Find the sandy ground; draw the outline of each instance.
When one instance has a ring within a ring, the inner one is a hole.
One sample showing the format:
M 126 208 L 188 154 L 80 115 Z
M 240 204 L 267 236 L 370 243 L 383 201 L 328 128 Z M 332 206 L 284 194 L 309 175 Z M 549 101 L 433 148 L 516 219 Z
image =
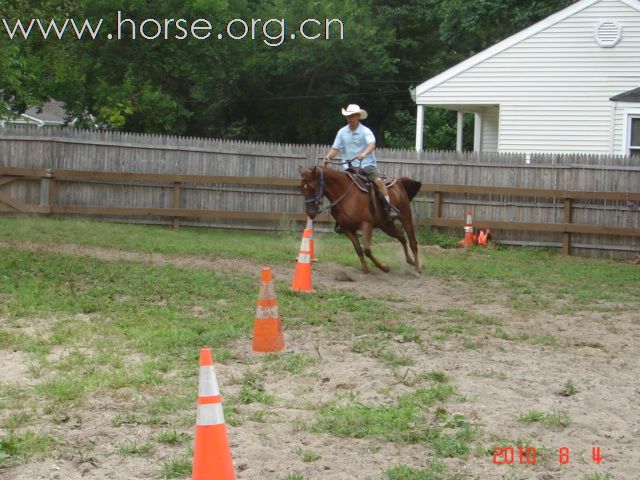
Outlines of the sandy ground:
M 447 401 L 448 413 L 465 415 L 484 431 L 479 443 L 486 448 L 525 438 L 531 446 L 548 451 L 546 460 L 538 460 L 536 465 L 495 465 L 491 456 L 472 451 L 466 459 L 452 458 L 444 459 L 452 478 L 481 479 L 580 480 L 597 472 L 609 472 L 614 480 L 637 480 L 640 476 L 640 349 L 640 314 L 620 306 L 615 314 L 583 311 L 564 316 L 542 311 L 521 312 L 510 309 L 500 292 L 478 304 L 466 288 L 424 275 L 416 277 L 408 265 L 385 275 L 376 271 L 367 276 L 349 268 L 322 262 L 314 265 L 314 285 L 329 290 L 348 290 L 370 298 L 381 292 L 398 305 L 418 311 L 408 323 L 417 328 L 423 343 L 396 343 L 392 348 L 415 359 L 415 366 L 390 368 L 370 356 L 350 352 L 354 338 L 342 338 L 312 326 L 287 330 L 286 312 L 281 312 L 288 352 L 305 353 L 318 361 L 304 374 L 283 376 L 268 372 L 264 374 L 265 390 L 276 395 L 279 401 L 263 423 L 246 419 L 238 426 L 228 426 L 238 480 L 284 479 L 294 472 L 310 479 L 383 479 L 389 467 L 399 464 L 426 469 L 433 455 L 424 445 L 402 445 L 369 438 L 360 439 L 340 438 L 299 427 L 312 421 L 316 404 L 338 398 L 357 398 L 364 403 L 392 405 L 398 394 L 410 390 L 397 375 L 400 369 L 405 380 L 419 372 L 435 370 L 446 372 L 466 401 Z M 163 427 L 138 425 L 114 427 L 111 420 L 128 407 L 122 399 L 91 398 L 76 417 L 49 427 L 48 433 L 63 435 L 69 447 L 56 458 L 21 464 L 0 471 L 2 480 L 71 479 L 157 479 L 160 465 L 176 457 L 176 449 L 157 444 L 148 457 L 120 456 L 116 446 L 132 439 L 140 443 L 154 439 Z M 451 307 L 496 317 L 511 336 L 523 332 L 552 334 L 559 341 L 557 346 L 538 345 L 481 334 L 473 340 L 477 347 L 467 349 L 456 336 L 434 342 L 434 323 L 426 320 Z M 8 244 L 0 242 L 0 246 L 43 250 L 154 264 L 256 274 L 256 265 L 248 261 L 174 257 L 65 245 Z M 232 382 L 258 361 L 247 342 L 237 344 L 235 358 L 216 368 L 223 396 L 233 396 L 240 387 Z M 29 372 L 28 353 L 0 349 L 0 385 L 35 383 Z M 522 424 L 515 416 L 534 409 L 546 412 L 561 411 L 569 413 L 572 423 L 564 428 L 550 428 L 540 423 Z M 320 459 L 306 464 L 296 452 L 297 447 L 319 453 Z M 25 319 L 23 328 L 46 328 L 47 319 Z M 293 266 L 273 268 L 275 278 L 291 278 Z M 558 448 L 570 448 L 570 462 L 564 466 L 558 462 Z M 563 385 L 570 379 L 578 391 L 572 396 L 562 396 Z M 592 447 L 599 447 L 604 461 L 599 467 L 591 460 Z M 436 248 L 422 248 L 422 257 L 448 254 Z M 240 411 L 245 418 L 262 406 L 247 405 Z M 185 427 L 179 430 L 192 435 L 194 429 Z

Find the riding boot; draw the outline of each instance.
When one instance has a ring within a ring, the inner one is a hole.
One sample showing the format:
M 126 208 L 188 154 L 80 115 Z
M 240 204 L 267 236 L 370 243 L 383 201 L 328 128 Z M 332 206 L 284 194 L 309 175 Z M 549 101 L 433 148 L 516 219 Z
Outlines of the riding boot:
M 336 222 L 334 229 L 335 233 L 341 234 L 345 232 L 344 231 L 340 225 Z
M 392 222 L 400 217 L 400 211 L 394 206 L 389 202 L 384 201 L 384 208 L 385 214 L 389 220 L 390 221 Z

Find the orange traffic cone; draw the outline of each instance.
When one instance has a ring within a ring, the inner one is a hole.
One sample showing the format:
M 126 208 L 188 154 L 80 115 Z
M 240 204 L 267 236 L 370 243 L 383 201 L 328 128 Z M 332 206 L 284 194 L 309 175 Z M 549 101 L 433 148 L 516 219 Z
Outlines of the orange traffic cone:
M 310 251 L 311 262 L 316 262 L 319 260 L 315 257 L 314 242 L 314 236 L 313 221 L 310 217 L 309 219 L 308 217 L 307 222 L 305 229 L 310 231 L 309 239 Z
M 257 304 L 256 315 L 254 326 L 254 333 L 252 347 L 254 352 L 278 352 L 284 350 L 284 337 L 278 311 L 278 306 L 275 294 L 275 289 L 272 282 L 272 274 L 269 267 L 264 267 L 261 276 L 262 282 L 259 297 Z
M 312 286 L 311 269 L 311 262 L 310 239 L 312 230 L 305 229 L 304 231 L 296 267 L 292 283 L 291 290 L 306 292 L 313 292 Z
M 211 349 L 203 347 L 200 351 L 200 368 L 197 407 L 197 415 L 192 473 L 192 480 L 235 480 L 235 476 L 223 412 L 222 401 L 217 383 Z
M 464 230 L 465 230 L 464 247 L 467 248 L 471 247 L 474 243 L 473 232 L 472 213 L 470 209 L 466 213 L 466 224 Z

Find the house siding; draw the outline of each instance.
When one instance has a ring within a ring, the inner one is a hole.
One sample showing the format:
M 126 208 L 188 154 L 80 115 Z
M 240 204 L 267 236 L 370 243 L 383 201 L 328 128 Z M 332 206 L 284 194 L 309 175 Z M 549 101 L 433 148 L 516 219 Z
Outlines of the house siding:
M 496 54 L 439 85 L 418 94 L 417 103 L 431 105 L 461 104 L 468 105 L 500 105 L 498 150 L 505 152 L 576 152 L 600 154 L 623 153 L 622 112 L 618 113 L 609 97 L 640 86 L 640 11 L 618 0 L 602 0 Z M 622 40 L 613 48 L 602 48 L 595 41 L 594 32 L 598 23 L 604 20 L 616 21 L 623 26 Z

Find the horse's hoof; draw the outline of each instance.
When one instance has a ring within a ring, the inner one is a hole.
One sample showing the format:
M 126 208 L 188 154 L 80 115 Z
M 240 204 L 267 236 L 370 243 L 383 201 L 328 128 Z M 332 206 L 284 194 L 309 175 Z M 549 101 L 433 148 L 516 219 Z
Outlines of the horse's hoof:
M 382 264 L 381 266 L 380 264 L 380 268 L 383 272 L 387 273 L 391 270 L 390 269 L 387 265 Z

